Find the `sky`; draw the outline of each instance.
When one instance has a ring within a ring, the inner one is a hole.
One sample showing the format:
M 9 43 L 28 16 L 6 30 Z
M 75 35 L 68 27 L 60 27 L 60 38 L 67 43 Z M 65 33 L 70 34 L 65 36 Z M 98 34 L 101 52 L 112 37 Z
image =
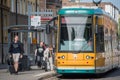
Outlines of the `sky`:
M 110 2 L 114 4 L 119 10 L 120 12 L 120 0 L 102 0 L 102 2 Z M 94 0 L 79 0 L 82 2 L 92 2 Z

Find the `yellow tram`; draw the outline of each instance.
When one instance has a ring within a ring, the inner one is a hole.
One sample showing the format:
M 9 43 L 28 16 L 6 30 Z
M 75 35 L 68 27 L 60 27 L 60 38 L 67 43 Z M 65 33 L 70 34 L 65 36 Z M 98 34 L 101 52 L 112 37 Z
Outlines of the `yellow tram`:
M 55 60 L 55 64 L 57 73 L 61 74 L 74 73 L 95 73 L 93 74 L 100 73 L 104 73 L 114 68 L 118 67 L 119 63 L 118 51 L 117 46 L 118 46 L 117 35 L 117 22 L 109 15 L 103 10 L 99 8 L 63 8 L 65 9 L 60 9 L 58 12 L 58 18 L 57 36 L 56 51 Z

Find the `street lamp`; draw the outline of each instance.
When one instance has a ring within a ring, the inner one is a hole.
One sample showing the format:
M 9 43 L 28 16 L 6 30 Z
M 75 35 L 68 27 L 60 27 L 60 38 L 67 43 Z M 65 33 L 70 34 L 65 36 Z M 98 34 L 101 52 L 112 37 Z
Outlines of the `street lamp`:
M 96 4 L 97 7 L 99 3 L 100 4 L 102 0 L 93 0 L 93 3 Z
M 1 31 L 0 29 L 1 33 L 1 38 L 0 36 L 1 40 L 1 56 L 0 54 L 1 58 L 1 62 L 0 63 L 4 64 L 4 53 L 3 46 L 4 48 L 3 43 L 3 30 L 4 22 L 3 11 L 4 13 L 3 8 L 1 8 L 1 10 L 0 14 L 1 20 L 2 22 L 0 26 L 1 26 Z M 3 0 L 1 0 L 1 5 L 3 5 Z
M 16 16 L 16 25 L 18 25 L 18 10 L 17 12 L 18 8 L 17 10 L 18 6 L 17 4 L 18 0 L 16 0 L 15 5 L 16 3 L 15 7 L 16 5 L 16 14 L 15 12 Z

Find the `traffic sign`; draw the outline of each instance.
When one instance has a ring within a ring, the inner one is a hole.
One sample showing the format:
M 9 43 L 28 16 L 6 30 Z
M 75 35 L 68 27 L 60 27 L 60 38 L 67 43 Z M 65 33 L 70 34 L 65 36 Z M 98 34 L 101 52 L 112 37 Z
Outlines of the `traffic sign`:
M 31 26 L 41 26 L 41 16 L 31 16 Z

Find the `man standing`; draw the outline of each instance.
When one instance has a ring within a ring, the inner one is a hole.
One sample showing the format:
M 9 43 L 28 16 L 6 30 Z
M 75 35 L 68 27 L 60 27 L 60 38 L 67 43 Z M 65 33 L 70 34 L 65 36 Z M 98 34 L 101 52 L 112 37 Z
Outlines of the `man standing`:
M 22 44 L 19 40 L 18 36 L 16 35 L 15 34 L 14 40 L 11 44 L 9 50 L 9 54 L 10 52 L 11 57 L 13 57 L 14 63 L 15 74 L 18 74 L 18 64 L 19 58 L 22 58 L 22 55 L 24 52 Z

